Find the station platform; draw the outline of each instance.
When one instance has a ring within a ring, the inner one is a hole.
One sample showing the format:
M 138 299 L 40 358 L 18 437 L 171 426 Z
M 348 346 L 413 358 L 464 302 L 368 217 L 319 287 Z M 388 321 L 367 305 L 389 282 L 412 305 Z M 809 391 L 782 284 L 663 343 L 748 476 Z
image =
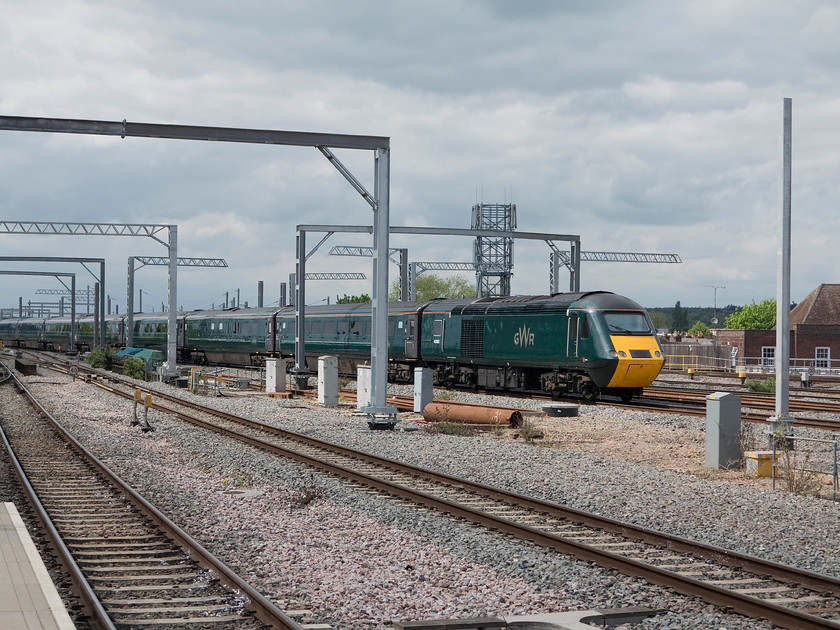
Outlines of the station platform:
M 0 628 L 12 630 L 56 629 L 61 630 L 73 630 L 75 627 L 17 510 L 13 503 L 0 503 Z

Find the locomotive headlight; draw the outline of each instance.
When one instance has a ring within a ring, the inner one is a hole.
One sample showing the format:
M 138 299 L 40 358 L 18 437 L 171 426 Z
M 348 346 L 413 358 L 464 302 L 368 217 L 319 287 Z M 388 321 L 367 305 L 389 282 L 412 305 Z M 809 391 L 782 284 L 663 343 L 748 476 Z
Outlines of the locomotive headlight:
M 618 353 L 614 350 L 612 350 L 608 353 L 611 358 L 618 358 Z
M 620 357 L 625 357 L 627 356 L 625 351 L 621 350 L 617 352 Z
M 660 351 L 655 351 L 655 356 L 657 357 L 661 357 L 661 355 Z

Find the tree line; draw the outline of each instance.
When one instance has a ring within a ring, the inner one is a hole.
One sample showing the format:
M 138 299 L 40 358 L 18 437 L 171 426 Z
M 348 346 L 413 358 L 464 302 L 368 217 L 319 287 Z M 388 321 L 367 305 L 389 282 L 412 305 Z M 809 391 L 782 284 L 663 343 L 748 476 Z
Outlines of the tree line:
M 687 332 L 698 329 L 711 328 L 744 329 L 770 329 L 775 326 L 776 318 L 776 299 L 767 299 L 757 303 L 753 300 L 751 304 L 742 306 L 728 305 L 716 308 L 710 307 L 682 307 L 678 300 L 674 307 L 659 307 L 648 309 L 649 314 L 654 325 L 658 329 Z M 715 325 L 711 320 L 716 316 L 718 321 Z

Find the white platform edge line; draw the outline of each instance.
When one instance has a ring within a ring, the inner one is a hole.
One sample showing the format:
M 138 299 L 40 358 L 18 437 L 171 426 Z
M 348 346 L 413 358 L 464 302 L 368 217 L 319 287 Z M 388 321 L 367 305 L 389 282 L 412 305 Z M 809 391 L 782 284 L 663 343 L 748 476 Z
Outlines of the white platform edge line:
M 27 556 L 31 564 L 40 588 L 44 595 L 54 620 L 60 630 L 75 630 L 76 626 L 71 619 L 63 602 L 60 597 L 43 561 L 34 544 L 22 519 L 13 503 L 4 503 Z

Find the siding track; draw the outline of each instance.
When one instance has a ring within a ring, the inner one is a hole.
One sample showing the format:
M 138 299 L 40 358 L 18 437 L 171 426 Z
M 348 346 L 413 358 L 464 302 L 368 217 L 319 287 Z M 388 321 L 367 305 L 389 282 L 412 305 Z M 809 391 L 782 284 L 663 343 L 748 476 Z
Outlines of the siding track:
M 780 627 L 801 629 L 840 628 L 840 580 L 835 578 L 670 535 L 539 500 L 325 442 L 196 404 L 153 390 L 154 408 L 196 425 L 281 456 L 288 457 L 365 486 L 552 549 L 701 598 L 716 605 L 729 607 L 744 615 L 765 618 Z M 129 399 L 134 399 L 134 385 L 108 377 L 112 384 L 94 380 L 97 385 Z
M 104 628 L 138 627 L 255 629 L 271 627 L 300 630 L 300 626 L 229 569 L 117 477 L 61 427 L 16 378 L 12 377 L 20 391 L 27 396 L 39 412 L 24 423 L 6 419 L 7 431 L 0 428 L 0 434 L 25 491 L 63 564 L 68 568 L 93 626 Z

